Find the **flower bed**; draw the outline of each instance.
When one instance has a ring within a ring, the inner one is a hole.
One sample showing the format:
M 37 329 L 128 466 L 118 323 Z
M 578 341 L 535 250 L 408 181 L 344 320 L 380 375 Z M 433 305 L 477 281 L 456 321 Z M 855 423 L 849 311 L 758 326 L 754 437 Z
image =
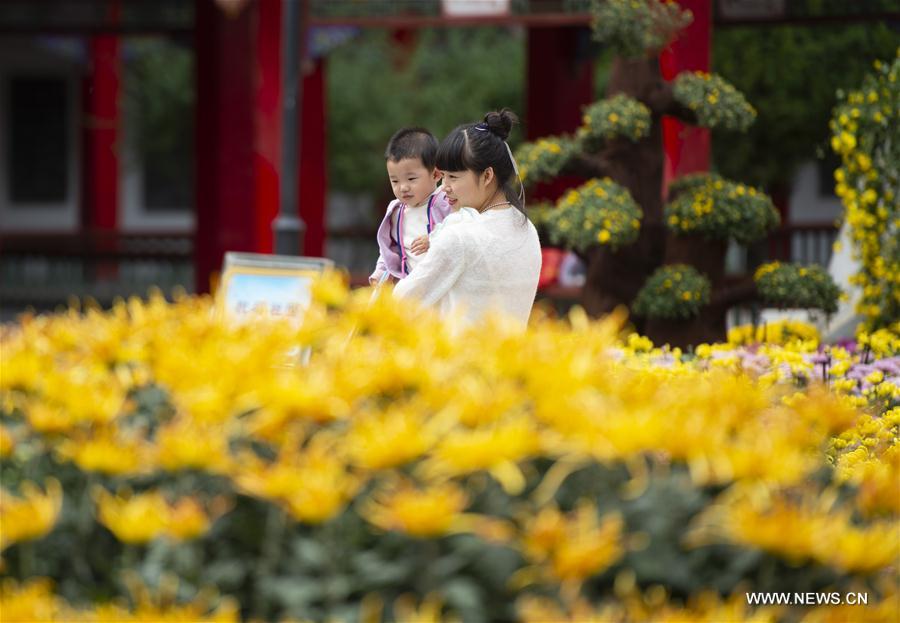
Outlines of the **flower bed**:
M 351 293 L 331 276 L 316 285 L 315 300 L 300 329 L 285 323 L 226 324 L 215 317 L 208 299 L 129 301 L 106 313 L 91 309 L 29 319 L 3 328 L 0 534 L 3 620 L 382 620 L 430 620 L 453 615 L 464 620 L 687 620 L 818 620 L 839 610 L 803 606 L 749 607 L 745 591 L 862 591 L 870 597 L 865 616 L 897 611 L 898 499 L 897 329 L 861 337 L 858 348 L 822 348 L 809 340 L 776 345 L 708 345 L 688 355 L 624 334 L 621 316 L 593 323 L 576 310 L 566 322 L 537 318 L 527 334 L 510 333 L 496 322 L 456 335 L 429 314 L 383 297 L 370 304 L 368 290 Z M 313 349 L 309 366 L 292 366 L 297 345 Z

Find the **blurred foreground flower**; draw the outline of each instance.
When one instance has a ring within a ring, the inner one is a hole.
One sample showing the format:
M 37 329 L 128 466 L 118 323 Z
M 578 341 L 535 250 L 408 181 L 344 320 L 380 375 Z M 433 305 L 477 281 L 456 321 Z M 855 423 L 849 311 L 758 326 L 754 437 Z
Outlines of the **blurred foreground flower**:
M 22 496 L 17 496 L 4 489 L 0 491 L 0 551 L 17 542 L 34 539 L 47 534 L 53 527 L 61 510 L 63 495 L 61 485 L 56 479 L 49 479 L 45 485 L 45 491 L 41 491 L 34 483 L 24 482 L 20 485 Z
M 99 521 L 115 534 L 118 539 L 124 543 L 141 544 L 162 536 L 178 540 L 187 540 L 196 538 L 205 533 L 218 515 L 223 514 L 230 506 L 222 500 L 215 501 L 212 512 L 208 513 L 197 499 L 190 497 L 183 497 L 170 504 L 163 492 L 157 491 L 133 495 L 127 492 L 123 495 L 112 495 L 102 488 L 96 488 L 93 493 L 97 504 Z
M 0 464 L 3 474 L 0 526 L 6 591 L 10 612 L 45 612 L 50 619 L 146 620 L 236 618 L 236 611 L 201 598 L 207 585 L 237 599 L 245 620 L 326 620 L 369 615 L 402 616 L 399 595 L 410 594 L 411 617 L 506 620 L 525 619 L 574 620 L 796 620 L 817 614 L 808 607 L 786 616 L 703 595 L 715 577 L 720 596 L 747 590 L 807 590 L 821 579 L 888 598 L 881 586 L 897 580 L 900 449 L 900 325 L 859 336 L 859 344 L 824 345 L 806 329 L 783 325 L 779 331 L 747 330 L 728 344 L 699 345 L 693 352 L 658 346 L 635 334 L 626 335 L 623 313 L 593 322 L 578 308 L 563 320 L 536 315 L 527 333 L 511 332 L 497 319 L 455 332 L 427 310 L 364 290 L 349 292 L 339 277 L 320 284 L 301 325 L 281 321 L 228 322 L 205 297 L 118 302 L 108 313 L 92 308 L 23 319 L 0 330 L 4 369 L 0 386 Z M 178 574 L 180 590 L 141 601 L 122 578 Z M 36 573 L 61 581 L 60 594 L 85 606 L 71 609 L 44 584 L 26 584 Z M 524 607 L 531 592 L 548 598 Z M 17 367 L 7 376 L 7 354 Z

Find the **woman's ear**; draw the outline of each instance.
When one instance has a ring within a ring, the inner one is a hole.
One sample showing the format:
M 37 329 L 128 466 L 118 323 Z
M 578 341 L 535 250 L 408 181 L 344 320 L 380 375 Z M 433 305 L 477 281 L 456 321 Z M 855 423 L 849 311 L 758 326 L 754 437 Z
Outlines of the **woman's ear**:
M 491 181 L 495 179 L 495 175 L 492 167 L 488 167 L 482 172 L 481 177 L 482 184 L 485 186 L 490 185 Z

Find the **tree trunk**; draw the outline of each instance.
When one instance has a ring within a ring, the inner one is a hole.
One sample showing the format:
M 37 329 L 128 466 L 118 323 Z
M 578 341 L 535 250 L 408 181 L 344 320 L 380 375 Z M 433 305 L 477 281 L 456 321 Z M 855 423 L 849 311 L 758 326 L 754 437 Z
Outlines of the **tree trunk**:
M 634 244 L 615 252 L 603 247 L 593 247 L 587 254 L 587 266 L 586 281 L 583 294 L 583 304 L 588 314 L 595 317 L 609 313 L 621 304 L 629 306 L 649 275 L 662 263 L 665 238 L 665 232 L 661 225 L 653 226 L 642 225 L 638 239 Z M 632 318 L 638 330 L 642 329 L 642 319 Z
M 724 276 L 727 241 L 709 240 L 697 235 L 678 236 L 668 231 L 665 249 L 665 264 L 686 264 L 692 266 L 709 279 L 711 286 L 711 303 L 703 307 L 694 319 L 679 321 L 660 319 L 649 319 L 646 324 L 646 335 L 658 345 L 666 343 L 683 348 L 688 346 L 724 340 L 726 336 L 726 322 L 727 302 L 715 300 L 715 293 L 723 290 L 725 283 Z
M 649 275 L 662 263 L 665 239 L 662 216 L 663 142 L 660 115 L 653 114 L 650 135 L 636 143 L 624 138 L 611 140 L 599 155 L 608 165 L 608 176 L 627 189 L 643 211 L 640 235 L 635 243 L 614 252 L 607 248 L 593 248 L 587 254 L 587 278 L 583 294 L 583 304 L 589 315 L 598 316 L 607 313 L 620 305 L 630 305 Z M 643 101 L 648 101 L 658 89 L 662 81 L 657 58 L 629 59 L 618 58 L 614 61 L 606 93 L 607 97 L 622 93 Z

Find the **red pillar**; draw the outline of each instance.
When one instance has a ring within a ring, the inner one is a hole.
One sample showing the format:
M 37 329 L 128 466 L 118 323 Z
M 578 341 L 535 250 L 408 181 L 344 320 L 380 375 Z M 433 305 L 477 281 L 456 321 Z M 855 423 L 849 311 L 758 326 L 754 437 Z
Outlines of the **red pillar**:
M 256 215 L 257 251 L 267 253 L 273 252 L 272 222 L 279 212 L 279 174 L 281 163 L 281 49 L 280 40 L 281 18 L 281 3 L 272 1 L 259 3 L 259 27 L 257 39 L 258 69 L 256 97 L 256 153 Z M 306 224 L 303 252 L 305 256 L 321 256 L 324 250 L 325 232 L 325 209 L 327 193 L 326 121 L 326 105 L 325 58 L 320 58 L 304 66 L 301 114 L 299 168 L 297 173 L 300 190 L 299 199 L 299 211 Z
M 255 151 L 254 155 L 255 181 L 255 252 L 269 253 L 273 252 L 273 239 L 272 222 L 277 215 L 280 201 L 279 176 L 281 157 L 281 36 L 281 2 L 268 1 L 258 3 L 258 31 L 256 39 L 257 69 L 255 96 Z
M 660 56 L 660 68 L 664 79 L 671 80 L 680 72 L 700 70 L 709 72 L 712 23 L 712 10 L 710 0 L 678 0 L 680 5 L 693 13 L 694 20 Z M 664 179 L 664 197 L 667 192 L 669 182 L 673 179 L 689 173 L 709 170 L 710 154 L 710 130 L 686 125 L 671 118 L 663 118 L 663 135 L 665 154 Z
M 574 132 L 581 123 L 582 109 L 594 100 L 593 83 L 593 59 L 581 51 L 587 49 L 585 43 L 589 35 L 588 29 L 581 27 L 534 27 L 528 29 L 526 125 L 528 140 L 534 140 L 547 135 Z M 559 178 L 550 184 L 539 184 L 532 195 L 536 198 L 554 200 L 575 183 L 574 179 Z
M 252 33 L 256 3 L 244 7 L 235 16 L 228 16 L 211 0 L 197 0 L 195 18 L 196 95 L 196 188 L 195 278 L 197 292 L 209 292 L 211 277 L 218 274 L 225 250 L 257 251 L 253 156 L 254 150 L 254 83 L 255 39 Z
M 83 195 L 82 227 L 90 235 L 89 243 L 94 251 L 100 253 L 115 252 L 115 236 L 118 222 L 119 186 L 119 158 L 118 149 L 120 114 L 119 104 L 121 68 L 120 41 L 116 35 L 99 35 L 89 38 L 90 67 L 89 74 L 84 84 L 85 125 L 83 135 L 84 167 L 82 173 Z M 88 262 L 87 269 L 94 280 L 115 280 L 118 274 L 118 266 L 114 260 Z
M 196 106 L 196 202 L 195 267 L 197 292 L 209 291 L 211 278 L 218 274 L 225 251 L 271 253 L 273 249 L 272 222 L 279 212 L 282 121 L 281 100 L 281 1 L 248 2 L 229 16 L 212 0 L 195 0 Z M 324 61 L 320 60 L 304 78 L 302 110 L 302 138 L 298 177 L 301 187 L 300 212 L 307 224 L 304 255 L 321 255 L 324 245 L 324 211 L 326 191 Z
M 280 63 L 281 2 L 249 2 L 229 15 L 214 0 L 196 0 L 195 36 L 196 80 L 196 186 L 195 283 L 198 292 L 209 291 L 212 279 L 219 273 L 225 251 L 271 253 L 273 244 L 271 224 L 278 211 L 281 134 Z
M 300 171 L 298 171 L 300 212 L 306 226 L 303 250 L 305 256 L 322 256 L 324 252 L 325 236 L 325 209 L 327 197 L 327 173 L 326 140 L 326 70 L 324 57 L 313 61 L 312 69 L 304 74 L 302 113 L 302 121 L 300 131 L 301 148 L 299 158 Z
M 119 119 L 120 78 L 121 68 L 119 38 L 114 35 L 101 35 L 90 38 L 90 73 L 85 86 L 85 105 L 86 113 L 84 187 L 85 207 L 83 214 L 83 224 L 86 229 L 103 232 L 115 231 L 117 226 L 119 167 L 117 147 Z

